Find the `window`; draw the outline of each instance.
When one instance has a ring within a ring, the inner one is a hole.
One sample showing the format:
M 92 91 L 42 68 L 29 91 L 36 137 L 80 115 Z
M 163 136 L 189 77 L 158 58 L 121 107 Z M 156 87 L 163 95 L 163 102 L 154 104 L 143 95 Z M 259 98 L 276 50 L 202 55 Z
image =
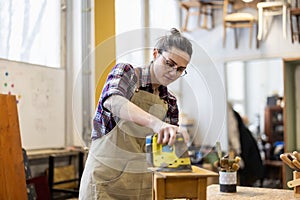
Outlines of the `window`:
M 244 64 L 245 63 L 238 61 L 233 62 L 227 63 L 226 67 L 226 71 L 227 91 L 228 99 L 232 104 L 234 109 L 242 115 L 245 115 L 246 111 L 245 104 L 245 90 L 244 92 L 245 85 Z M 235 78 L 230 78 L 233 77 Z
M 180 16 L 180 12 L 179 5 L 177 0 L 152 0 L 148 2 L 150 3 L 149 9 L 150 13 L 150 27 L 160 28 L 164 29 L 169 30 L 174 27 L 179 29 Z
M 60 8 L 61 0 L 13 0 L 7 1 L 1 0 L 0 5 L 0 57 L 6 59 L 54 67 L 61 67 L 61 27 L 61 10 Z
M 178 1 L 174 0 L 149 0 L 145 1 L 137 0 L 115 0 L 116 28 L 116 45 L 117 63 L 122 62 L 129 62 L 135 66 L 139 66 L 144 64 L 148 62 L 153 49 L 150 52 L 148 47 L 153 46 L 155 41 L 150 41 L 152 36 L 148 38 L 147 34 L 151 34 L 151 28 L 169 30 L 173 27 L 178 28 L 180 19 L 179 14 L 180 10 L 178 5 Z M 126 40 L 124 42 L 124 37 L 120 37 L 120 35 L 127 35 L 131 37 L 131 42 L 135 41 L 133 42 L 137 45 L 133 45 Z M 147 33 L 141 30 L 145 27 L 150 27 Z M 129 45 L 134 47 L 130 49 Z M 124 49 L 128 49 L 125 52 Z M 136 44 L 140 44 L 139 46 Z
M 136 31 L 136 33 L 132 32 L 136 29 L 141 29 L 143 26 L 143 20 L 142 9 L 143 5 L 141 0 L 115 0 L 115 4 L 116 36 L 116 50 L 117 60 L 116 58 L 117 63 L 124 62 L 133 64 L 133 66 L 139 66 L 143 64 L 144 60 L 143 45 L 139 48 L 135 48 L 135 45 L 140 44 L 144 44 L 144 41 L 140 34 L 140 30 Z M 124 36 L 128 38 L 128 37 L 135 42 L 134 47 L 130 50 L 129 44 L 127 40 L 124 40 Z M 136 37 L 133 36 L 136 35 Z

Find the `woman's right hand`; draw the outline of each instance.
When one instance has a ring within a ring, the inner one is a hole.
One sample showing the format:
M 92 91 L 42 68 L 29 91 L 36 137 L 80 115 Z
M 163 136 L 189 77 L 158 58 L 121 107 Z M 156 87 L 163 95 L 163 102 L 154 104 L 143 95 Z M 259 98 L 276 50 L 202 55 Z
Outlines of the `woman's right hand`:
M 186 144 L 189 140 L 189 136 L 187 132 L 182 129 L 180 129 L 180 127 L 170 124 L 161 121 L 157 124 L 156 125 L 154 129 L 153 129 L 155 133 L 158 133 L 158 141 L 156 141 L 160 144 L 164 144 L 173 145 L 176 139 L 176 135 L 178 132 L 182 133 L 183 136 Z
M 178 126 L 166 123 L 162 121 L 158 118 L 146 112 L 139 107 L 134 104 L 127 99 L 119 95 L 111 95 L 104 103 L 104 107 L 112 112 L 114 116 L 116 116 L 122 119 L 127 120 L 152 129 L 154 133 L 158 133 L 158 143 L 163 144 L 173 145 L 176 139 L 177 132 L 182 132 L 184 139 L 187 144 L 189 138 L 187 133 L 181 130 Z

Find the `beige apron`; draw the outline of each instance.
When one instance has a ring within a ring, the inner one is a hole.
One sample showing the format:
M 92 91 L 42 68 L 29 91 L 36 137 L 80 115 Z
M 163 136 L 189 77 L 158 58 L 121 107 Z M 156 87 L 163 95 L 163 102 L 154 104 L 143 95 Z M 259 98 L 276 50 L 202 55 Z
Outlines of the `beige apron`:
M 106 135 L 93 141 L 92 142 L 81 181 L 79 199 L 82 200 L 110 199 L 131 200 L 139 200 L 151 199 L 151 187 L 152 189 L 151 173 L 147 168 L 145 149 L 145 136 L 154 133 L 151 129 L 143 127 L 131 122 L 121 120 L 114 129 Z M 163 120 L 165 117 L 167 109 L 167 104 L 156 95 L 143 91 L 137 91 L 133 96 L 131 102 L 135 104 L 147 112 Z

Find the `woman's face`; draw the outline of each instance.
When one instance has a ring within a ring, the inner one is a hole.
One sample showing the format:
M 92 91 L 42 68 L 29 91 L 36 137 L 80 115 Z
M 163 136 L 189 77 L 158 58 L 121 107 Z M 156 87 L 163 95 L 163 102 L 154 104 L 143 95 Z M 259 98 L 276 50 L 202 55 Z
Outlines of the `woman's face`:
M 190 60 L 190 56 L 185 52 L 181 50 L 175 48 L 171 48 L 173 49 L 159 53 L 157 49 L 154 49 L 153 56 L 154 57 L 152 69 L 152 74 L 151 78 L 153 84 L 157 84 L 166 86 L 178 79 L 181 75 L 185 73 L 184 71 L 186 68 Z

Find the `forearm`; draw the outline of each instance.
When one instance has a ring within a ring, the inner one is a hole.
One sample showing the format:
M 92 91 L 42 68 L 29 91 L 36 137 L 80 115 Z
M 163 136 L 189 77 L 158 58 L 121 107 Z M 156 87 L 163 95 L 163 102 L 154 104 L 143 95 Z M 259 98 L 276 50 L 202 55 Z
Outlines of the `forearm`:
M 111 95 L 104 103 L 104 107 L 112 112 L 116 116 L 122 119 L 129 121 L 134 122 L 142 126 L 150 128 L 159 135 L 157 143 L 167 143 L 171 146 L 175 141 L 176 137 L 176 133 L 179 131 L 179 127 L 171 124 L 166 123 L 162 121 L 156 117 L 143 110 L 131 102 L 127 99 L 119 95 Z M 183 135 L 186 143 L 189 141 L 189 137 L 186 131 Z
M 119 95 L 111 95 L 104 103 L 104 107 L 110 111 L 113 115 L 125 120 L 137 123 L 137 124 L 150 128 L 156 132 L 158 132 L 163 124 L 161 120 L 154 116 L 146 112 L 134 104 L 124 97 L 123 97 Z

